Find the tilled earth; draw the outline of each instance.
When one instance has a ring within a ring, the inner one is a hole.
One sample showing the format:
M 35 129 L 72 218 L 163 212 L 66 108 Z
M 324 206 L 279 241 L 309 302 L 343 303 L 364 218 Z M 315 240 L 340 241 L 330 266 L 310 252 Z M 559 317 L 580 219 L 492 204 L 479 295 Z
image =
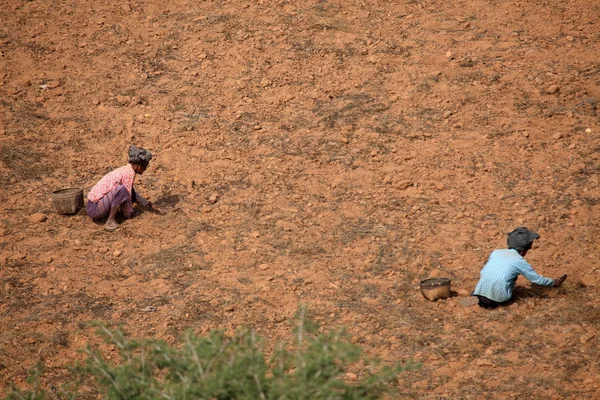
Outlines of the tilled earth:
M 424 368 L 403 374 L 398 389 L 404 398 L 525 398 L 564 399 L 600 398 L 598 221 L 600 216 L 599 156 L 600 144 L 600 3 L 596 1 L 371 1 L 147 1 L 127 3 L 108 0 L 70 2 L 5 0 L 0 8 L 0 387 L 23 383 L 28 369 L 41 359 L 46 366 L 45 387 L 57 387 L 70 379 L 67 367 L 82 357 L 76 350 L 99 341 L 89 322 L 94 320 L 122 326 L 134 337 L 159 337 L 174 343 L 188 327 L 201 334 L 218 327 L 231 331 L 242 325 L 253 327 L 272 344 L 289 334 L 289 322 L 299 304 L 308 304 L 315 319 L 328 328 L 346 326 L 367 352 L 391 362 L 418 359 Z M 168 211 L 165 217 L 143 211 L 110 234 L 81 212 L 73 216 L 56 215 L 49 198 L 52 190 L 72 186 L 90 189 L 109 169 L 124 165 L 130 143 L 150 149 L 156 154 L 147 172 L 137 178 L 135 188 Z M 494 311 L 458 307 L 457 300 L 472 290 L 490 251 L 505 246 L 506 233 L 523 224 L 543 235 L 527 258 L 542 276 L 557 277 L 566 272 L 570 277 L 559 290 L 534 287 L 520 277 L 514 303 Z M 419 281 L 430 276 L 451 277 L 455 296 L 432 303 L 420 296 Z

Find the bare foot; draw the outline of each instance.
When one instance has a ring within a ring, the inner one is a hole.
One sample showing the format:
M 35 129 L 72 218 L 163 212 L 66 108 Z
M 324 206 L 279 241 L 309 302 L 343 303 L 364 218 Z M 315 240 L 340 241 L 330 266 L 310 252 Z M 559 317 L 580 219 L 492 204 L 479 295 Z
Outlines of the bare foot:
M 115 220 L 110 220 L 105 223 L 104 228 L 106 231 L 110 231 L 111 232 L 117 229 L 119 225 L 117 221 Z

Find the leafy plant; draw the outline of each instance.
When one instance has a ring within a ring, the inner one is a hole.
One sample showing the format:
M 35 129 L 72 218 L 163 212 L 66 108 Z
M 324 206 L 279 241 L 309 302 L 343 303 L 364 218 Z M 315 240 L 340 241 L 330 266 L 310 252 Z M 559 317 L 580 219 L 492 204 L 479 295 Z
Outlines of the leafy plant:
M 99 333 L 118 350 L 120 360 L 115 364 L 109 363 L 104 357 L 88 345 L 84 350 L 87 357 L 84 363 L 75 368 L 80 377 L 93 377 L 100 391 L 107 399 L 161 399 L 165 400 L 186 399 L 250 400 L 261 399 L 295 400 L 307 399 L 377 399 L 389 390 L 389 384 L 394 383 L 402 370 L 417 368 L 416 364 L 385 366 L 377 359 L 364 359 L 361 347 L 350 342 L 350 338 L 342 329 L 318 335 L 318 326 L 306 317 L 306 307 L 301 307 L 297 313 L 293 340 L 289 343 L 280 343 L 269 359 L 265 354 L 264 341 L 249 329 L 241 329 L 231 338 L 218 329 L 205 336 L 197 336 L 189 331 L 184 335 L 181 346 L 173 347 L 160 340 L 147 340 L 139 341 L 128 339 L 121 330 L 112 330 L 101 324 Z M 31 376 L 34 388 L 26 393 L 14 388 L 8 396 L 9 400 L 22 399 L 44 400 L 44 392 L 39 390 L 39 373 Z M 346 370 L 361 361 L 367 366 L 355 382 L 346 382 Z
M 32 387 L 30 390 L 24 391 L 12 385 L 9 393 L 7 397 L 4 398 L 7 400 L 41 400 L 45 399 L 45 392 L 40 389 L 40 377 L 43 373 L 44 369 L 42 363 L 38 361 L 35 367 L 30 370 L 26 382 L 30 384 Z

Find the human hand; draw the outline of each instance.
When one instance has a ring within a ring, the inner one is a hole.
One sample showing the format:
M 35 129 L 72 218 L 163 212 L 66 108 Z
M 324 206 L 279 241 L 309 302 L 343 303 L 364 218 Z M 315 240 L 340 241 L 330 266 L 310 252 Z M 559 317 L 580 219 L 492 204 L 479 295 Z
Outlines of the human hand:
M 148 206 L 150 210 L 154 211 L 155 212 L 160 215 L 165 215 L 166 213 L 166 211 L 165 211 L 156 205 L 150 202 L 149 202 Z
M 133 207 L 129 207 L 131 208 L 124 208 L 122 214 L 125 219 L 129 219 L 133 217 L 135 211 Z
M 567 274 L 563 274 L 559 279 L 555 279 L 554 282 L 554 287 L 560 287 L 565 280 L 566 280 L 567 276 Z

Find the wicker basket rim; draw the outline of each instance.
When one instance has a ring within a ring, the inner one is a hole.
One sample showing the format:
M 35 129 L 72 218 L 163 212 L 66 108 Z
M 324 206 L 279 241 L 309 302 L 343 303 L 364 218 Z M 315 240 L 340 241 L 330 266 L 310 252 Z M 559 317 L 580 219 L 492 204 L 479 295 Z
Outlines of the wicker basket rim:
M 78 196 L 83 193 L 83 189 L 79 188 L 62 188 L 64 189 L 59 189 L 52 192 L 52 197 L 58 198 Z

